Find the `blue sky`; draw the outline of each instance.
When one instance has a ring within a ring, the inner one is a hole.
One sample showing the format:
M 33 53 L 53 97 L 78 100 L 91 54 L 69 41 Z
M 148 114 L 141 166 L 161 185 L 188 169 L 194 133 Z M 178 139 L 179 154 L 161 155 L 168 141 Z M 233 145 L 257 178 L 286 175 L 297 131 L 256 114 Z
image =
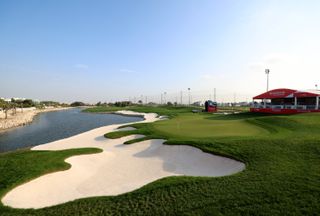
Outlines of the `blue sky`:
M 207 97 L 217 88 L 218 100 L 225 101 L 231 100 L 234 94 L 238 95 L 238 100 L 244 100 L 265 90 L 265 68 L 270 68 L 270 88 L 284 87 L 300 89 L 314 88 L 315 83 L 320 83 L 320 62 L 318 58 L 320 53 L 320 2 L 315 0 L 297 1 L 292 0 L 274 1 L 201 0 L 151 1 L 61 1 L 48 1 L 32 0 L 28 1 L 2 0 L 0 4 L 0 72 L 1 78 L 0 97 L 22 97 L 63 101 L 70 102 L 76 100 L 89 102 L 119 100 L 147 95 L 152 100 L 159 100 L 161 92 L 168 92 L 168 100 L 174 100 L 179 92 L 191 87 L 194 101 Z

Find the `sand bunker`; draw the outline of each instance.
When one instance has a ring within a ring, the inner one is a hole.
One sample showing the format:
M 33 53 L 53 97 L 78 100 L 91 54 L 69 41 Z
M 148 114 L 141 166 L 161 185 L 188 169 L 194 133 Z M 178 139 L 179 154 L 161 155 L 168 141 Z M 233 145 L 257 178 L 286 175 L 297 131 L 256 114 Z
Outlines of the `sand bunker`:
M 56 150 L 86 147 L 95 147 L 103 149 L 103 152 L 96 154 L 74 156 L 65 160 L 72 165 L 69 170 L 52 173 L 42 176 L 15 188 L 5 195 L 1 201 L 6 205 L 16 208 L 40 208 L 59 204 L 81 198 L 97 196 L 101 196 L 116 195 L 132 191 L 163 177 L 183 175 L 194 176 L 220 176 L 229 175 L 243 170 L 245 166 L 243 163 L 227 158 L 205 153 L 198 149 L 193 147 L 181 145 L 172 146 L 170 145 L 163 145 L 164 140 L 150 140 L 128 145 L 123 144 L 125 141 L 141 137 L 143 135 L 133 135 L 117 139 L 105 139 L 102 134 L 116 130 L 121 125 L 113 125 L 99 128 L 68 138 L 50 143 L 34 147 L 32 150 Z M 144 122 L 152 122 L 159 119 L 156 114 L 143 114 L 145 118 Z M 126 111 L 125 114 L 133 114 L 138 115 L 135 113 Z M 133 130 L 131 128 L 121 130 Z

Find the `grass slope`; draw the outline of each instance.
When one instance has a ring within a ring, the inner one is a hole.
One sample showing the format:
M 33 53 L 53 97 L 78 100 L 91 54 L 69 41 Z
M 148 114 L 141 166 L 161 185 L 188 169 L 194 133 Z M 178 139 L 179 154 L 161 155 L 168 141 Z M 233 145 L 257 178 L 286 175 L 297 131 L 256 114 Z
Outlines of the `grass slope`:
M 195 146 L 207 152 L 215 153 L 228 156 L 245 162 L 247 166 L 245 171 L 234 175 L 216 178 L 192 177 L 171 177 L 159 180 L 133 192 L 113 197 L 99 197 L 83 199 L 56 206 L 38 210 L 17 210 L 4 207 L 0 207 L 0 215 L 145 215 L 317 215 L 320 211 L 319 199 L 320 195 L 320 114 L 307 114 L 291 116 L 265 116 L 249 114 L 250 113 L 226 116 L 202 114 L 190 114 L 188 109 L 176 109 L 170 115 L 170 110 L 175 108 L 158 107 L 153 110 L 171 116 L 171 120 L 149 124 L 136 124 L 137 131 L 125 131 L 113 133 L 106 136 L 118 137 L 134 133 L 144 134 L 149 138 L 164 138 L 168 140 L 166 144 L 186 144 Z M 16 152 L 0 155 L 1 178 L 0 185 L 0 195 L 4 194 L 8 189 L 28 179 L 53 170 L 66 168 L 62 160 L 69 154 L 76 154 L 72 151 L 88 151 L 86 150 L 71 150 L 58 152 Z M 225 127 L 230 130 L 221 137 L 216 131 L 221 127 Z M 153 112 L 151 107 L 129 108 L 145 112 Z M 198 128 L 199 124 L 206 124 L 210 129 Z M 33 167 L 34 161 L 41 162 L 41 166 Z M 180 129 L 177 129 L 177 121 L 180 125 Z M 239 132 L 246 128 L 244 134 Z M 185 130 L 185 134 L 181 131 L 181 127 Z M 40 154 L 35 157 L 31 154 Z M 103 112 L 100 107 L 98 112 Z M 29 161 L 27 166 L 24 161 Z
M 45 174 L 57 171 L 65 170 L 70 168 L 70 164 L 63 161 L 67 158 L 76 155 L 98 153 L 103 150 L 92 148 L 84 148 L 82 149 L 76 149 L 60 151 L 41 151 L 19 150 L 14 152 L 4 153 L 0 154 L 0 196 L 1 198 L 11 189 L 23 183 Z M 18 210 L 7 207 L 0 205 L 0 215 L 9 215 L 26 214 L 31 211 Z
M 137 112 L 152 113 L 156 113 L 160 115 L 165 115 L 171 117 L 175 116 L 181 113 L 191 112 L 194 109 L 200 110 L 199 107 L 187 107 L 183 106 L 179 107 L 171 106 L 137 106 L 117 107 L 105 107 L 102 106 L 98 107 L 94 107 L 84 110 L 85 112 L 98 113 L 108 113 L 117 111 L 122 110 L 129 110 Z

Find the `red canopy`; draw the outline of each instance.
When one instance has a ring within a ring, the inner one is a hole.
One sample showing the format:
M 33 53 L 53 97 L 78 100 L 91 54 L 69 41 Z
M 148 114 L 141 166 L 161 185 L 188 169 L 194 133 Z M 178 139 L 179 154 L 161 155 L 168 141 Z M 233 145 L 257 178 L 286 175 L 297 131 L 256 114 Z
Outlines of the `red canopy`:
M 282 89 L 277 89 L 271 90 L 269 91 L 254 97 L 253 99 L 267 99 L 284 98 L 289 98 L 293 97 L 293 93 L 297 92 L 297 90 L 281 88 Z
M 318 91 L 298 91 L 294 93 L 294 97 L 302 98 L 303 97 L 315 97 L 320 96 L 320 92 Z
M 280 88 L 282 89 L 274 89 L 254 97 L 253 99 L 266 99 L 285 98 L 291 98 L 295 97 L 299 98 L 308 97 L 315 97 L 320 96 L 320 92 L 319 90 L 315 90 L 301 91 L 290 89 Z

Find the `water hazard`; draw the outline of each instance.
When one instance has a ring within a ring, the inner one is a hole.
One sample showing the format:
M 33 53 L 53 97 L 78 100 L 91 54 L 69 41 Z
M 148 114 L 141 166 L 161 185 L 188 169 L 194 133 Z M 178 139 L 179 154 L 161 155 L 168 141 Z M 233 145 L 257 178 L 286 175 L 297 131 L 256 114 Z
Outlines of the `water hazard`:
M 76 108 L 74 109 L 65 110 L 61 111 L 42 113 L 36 116 L 31 124 L 13 129 L 4 132 L 0 132 L 0 152 L 12 151 L 21 148 L 31 147 L 37 145 L 69 137 L 89 130 L 103 126 L 115 124 L 127 123 L 144 120 L 139 117 L 124 116 L 113 114 L 96 114 L 81 112 L 81 108 Z

